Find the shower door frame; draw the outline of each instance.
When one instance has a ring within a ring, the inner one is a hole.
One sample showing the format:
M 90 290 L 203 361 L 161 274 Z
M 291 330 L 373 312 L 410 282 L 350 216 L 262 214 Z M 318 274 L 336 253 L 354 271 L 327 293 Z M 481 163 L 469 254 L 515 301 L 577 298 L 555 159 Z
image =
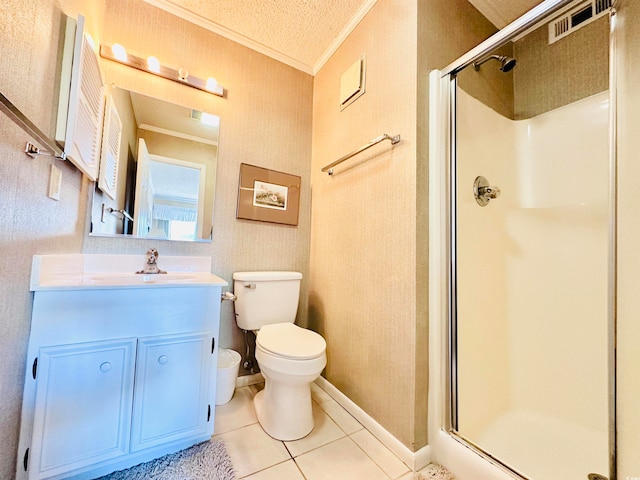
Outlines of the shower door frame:
M 430 260 L 431 270 L 430 309 L 431 363 L 441 371 L 443 383 L 432 382 L 430 405 L 430 442 L 434 449 L 434 456 L 438 458 L 438 448 L 453 439 L 479 455 L 499 470 L 510 476 L 524 477 L 456 431 L 458 426 L 457 403 L 457 266 L 456 247 L 457 243 L 456 130 L 456 105 L 457 73 L 528 30 L 549 19 L 550 15 L 571 4 L 575 0 L 546 0 L 442 70 L 433 70 L 430 75 L 430 176 Z M 609 480 L 616 480 L 616 314 L 617 242 L 617 164 L 615 15 L 616 1 L 614 0 L 610 16 L 609 59 L 609 197 L 607 322 L 609 429 Z

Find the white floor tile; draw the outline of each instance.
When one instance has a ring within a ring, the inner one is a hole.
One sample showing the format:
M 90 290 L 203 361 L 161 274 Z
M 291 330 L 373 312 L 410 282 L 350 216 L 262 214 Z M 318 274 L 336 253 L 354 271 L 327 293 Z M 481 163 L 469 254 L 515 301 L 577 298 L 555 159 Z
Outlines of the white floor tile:
M 391 479 L 349 438 L 345 438 L 335 441 L 304 454 L 296 458 L 296 462 L 307 480 L 387 480 Z
M 334 400 L 331 400 L 320 404 L 320 406 L 338 425 L 345 433 L 350 434 L 354 433 L 364 428 L 356 419 Z
M 409 468 L 367 430 L 363 429 L 351 435 L 351 437 L 358 445 L 386 474 L 395 479 L 409 471 Z
M 316 403 L 321 404 L 333 400 L 333 398 L 314 382 L 311 382 L 310 386 L 311 388 L 311 394 L 312 398 Z
M 410 471 L 404 475 L 398 478 L 397 480 L 415 480 L 416 476 L 416 474 L 415 473 Z
M 218 435 L 214 435 L 213 439 L 224 441 L 228 452 L 237 474 L 238 479 L 280 463 L 286 460 L 290 459 L 290 455 L 282 442 L 275 440 L 266 434 L 262 429 L 259 424 L 254 424 Z
M 297 466 L 293 460 L 292 459 L 243 478 L 245 480 L 305 480 Z
M 215 434 L 220 434 L 249 425 L 257 423 L 257 420 L 253 405 L 253 394 L 249 387 L 236 388 L 233 398 L 227 404 L 216 406 L 214 430 Z
M 331 418 L 314 402 L 312 403 L 314 422 L 314 427 L 311 433 L 305 437 L 299 440 L 284 442 L 292 457 L 300 455 L 313 449 L 331 442 L 345 436 L 345 434 Z

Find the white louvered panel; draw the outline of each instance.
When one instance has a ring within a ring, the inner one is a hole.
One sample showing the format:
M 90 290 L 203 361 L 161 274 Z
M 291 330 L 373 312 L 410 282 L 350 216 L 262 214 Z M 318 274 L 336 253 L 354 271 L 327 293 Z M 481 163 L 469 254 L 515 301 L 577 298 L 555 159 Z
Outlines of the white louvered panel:
M 90 171 L 96 170 L 97 162 L 95 158 L 94 125 L 92 116 L 90 110 L 84 101 L 81 100 L 77 114 L 76 128 L 74 138 L 74 144 L 76 152 L 80 159 Z M 92 179 L 95 180 L 94 174 Z
M 83 56 L 83 80 L 81 84 L 81 88 L 82 94 L 91 110 L 92 116 L 96 118 L 101 116 L 103 105 L 103 85 L 97 57 L 89 42 L 85 39 L 83 47 L 84 51 Z
M 86 36 L 81 36 L 82 45 L 74 56 L 72 79 L 72 91 L 70 95 L 69 116 L 67 124 L 67 141 L 65 141 L 65 150 L 68 159 L 86 175 L 90 180 L 95 181 L 98 176 L 99 159 L 103 117 L 103 83 L 96 54 Z
M 104 130 L 102 135 L 103 139 L 101 154 L 100 168 L 98 186 L 103 192 L 116 201 L 119 158 L 122 133 L 122 123 L 115 105 L 111 96 L 108 96 L 106 101 L 105 112 Z

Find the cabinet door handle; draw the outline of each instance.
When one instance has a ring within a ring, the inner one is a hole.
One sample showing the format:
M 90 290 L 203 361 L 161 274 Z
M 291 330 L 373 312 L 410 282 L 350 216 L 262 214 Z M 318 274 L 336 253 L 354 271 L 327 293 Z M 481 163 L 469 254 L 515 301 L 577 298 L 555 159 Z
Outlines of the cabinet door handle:
M 168 361 L 168 356 L 166 355 L 161 355 L 158 359 L 158 363 L 162 365 L 166 364 Z
M 112 366 L 110 362 L 104 362 L 99 367 L 101 372 L 105 373 L 109 371 L 110 371 Z

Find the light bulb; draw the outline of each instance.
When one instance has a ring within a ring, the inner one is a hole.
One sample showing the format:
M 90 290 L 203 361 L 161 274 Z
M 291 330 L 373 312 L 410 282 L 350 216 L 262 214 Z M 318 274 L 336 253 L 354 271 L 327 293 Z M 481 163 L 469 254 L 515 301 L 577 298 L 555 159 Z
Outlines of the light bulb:
M 215 115 L 206 112 L 202 112 L 201 114 L 200 121 L 202 124 L 211 126 L 215 126 L 219 125 L 219 117 Z
M 206 82 L 206 86 L 205 88 L 210 91 L 214 91 L 217 89 L 218 85 L 218 83 L 216 79 L 212 77 L 209 77 Z
M 188 70 L 184 68 L 180 68 L 178 71 L 179 80 L 185 81 L 187 80 L 189 75 Z
M 156 73 L 160 73 L 160 63 L 158 59 L 154 56 L 149 56 L 147 59 L 147 65 L 149 70 Z
M 128 60 L 127 54 L 125 48 L 120 44 L 115 43 L 117 44 L 112 45 L 111 49 L 113 54 L 116 59 L 122 62 L 127 62 Z

